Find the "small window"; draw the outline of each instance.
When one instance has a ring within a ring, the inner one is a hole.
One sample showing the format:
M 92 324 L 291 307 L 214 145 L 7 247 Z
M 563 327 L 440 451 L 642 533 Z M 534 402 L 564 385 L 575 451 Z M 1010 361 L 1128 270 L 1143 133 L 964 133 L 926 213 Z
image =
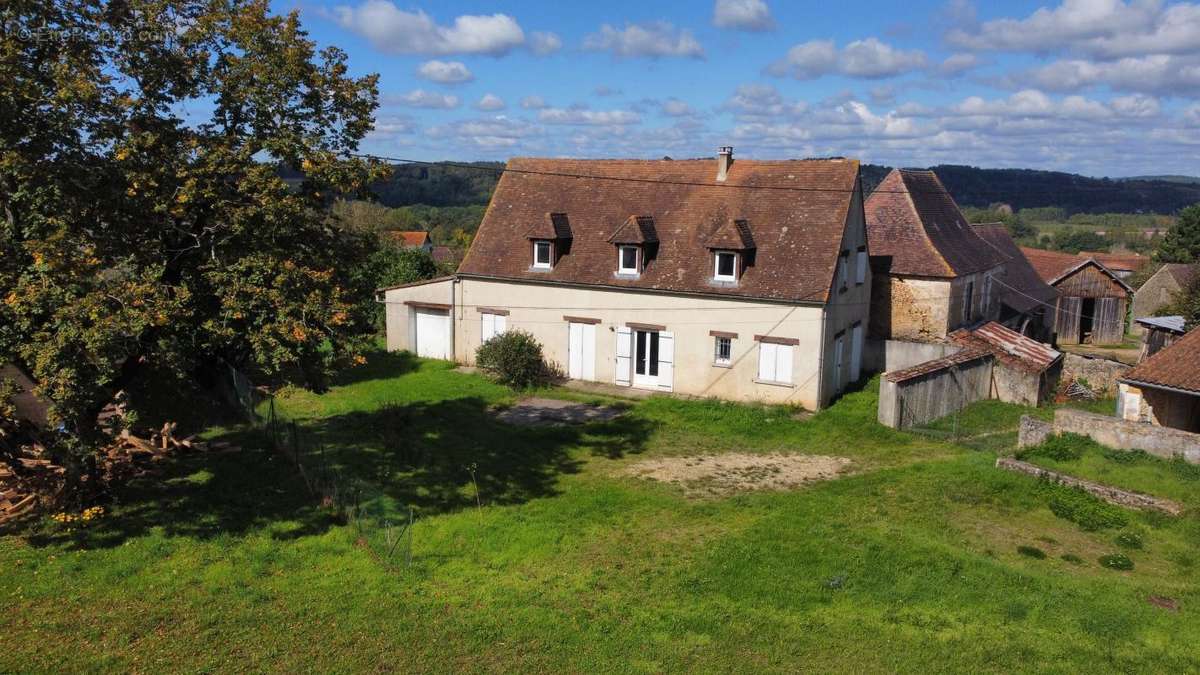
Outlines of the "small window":
M 635 246 L 619 246 L 618 274 L 640 274 L 640 267 L 639 263 L 640 253 L 639 248 Z
M 839 288 L 842 292 L 848 288 L 848 273 L 849 255 L 848 251 L 842 251 L 839 257 L 838 268 Z
M 715 254 L 715 259 L 714 280 L 719 281 L 733 282 L 737 280 L 737 254 L 732 252 L 720 251 Z
M 535 241 L 533 245 L 534 258 L 533 267 L 540 269 L 548 269 L 552 267 L 553 253 L 553 244 L 549 241 Z
M 839 333 L 835 336 L 834 345 L 834 391 L 840 390 L 842 383 L 842 375 L 844 360 L 844 333 Z
M 974 310 L 973 304 L 974 298 L 974 282 L 972 281 L 966 284 L 963 302 L 963 323 L 970 322 L 973 316 Z
M 869 263 L 867 251 L 865 247 L 860 247 L 857 251 L 855 273 L 856 286 L 865 283 L 867 267 Z
M 719 336 L 715 338 L 714 357 L 714 365 L 727 366 L 731 364 L 732 338 L 728 337 Z

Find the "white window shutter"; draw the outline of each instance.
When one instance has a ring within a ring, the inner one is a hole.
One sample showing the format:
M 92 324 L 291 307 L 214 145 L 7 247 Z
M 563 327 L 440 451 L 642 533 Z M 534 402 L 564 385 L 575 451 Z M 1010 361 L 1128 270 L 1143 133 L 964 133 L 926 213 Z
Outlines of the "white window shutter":
M 777 345 L 773 343 L 759 342 L 759 356 L 758 379 L 764 381 L 776 381 L 776 351 Z
M 793 379 L 792 375 L 793 369 L 793 353 L 794 347 L 790 345 L 775 345 L 776 349 L 776 365 L 775 382 L 792 383 Z
M 673 365 L 674 357 L 673 334 L 674 333 L 663 331 L 659 333 L 658 372 L 658 387 L 667 391 L 673 391 Z
M 596 327 L 594 324 L 582 324 L 582 375 L 585 380 L 595 380 L 595 349 Z
M 506 332 L 507 317 L 504 315 L 494 315 L 494 330 L 495 334 L 500 334 Z
M 481 343 L 486 342 L 494 335 L 494 315 L 488 313 L 484 313 L 480 315 L 481 317 Z
M 861 284 L 865 282 L 867 266 L 868 264 L 868 253 L 864 250 L 857 251 L 856 268 L 856 283 Z
M 835 339 L 834 352 L 834 385 L 835 390 L 840 390 L 842 383 L 843 357 L 844 343 L 844 338 L 840 336 Z
M 618 326 L 616 332 L 616 347 L 615 352 L 616 356 L 614 380 L 617 385 L 631 386 L 631 372 L 632 360 L 631 356 L 632 340 L 632 330 L 626 326 Z

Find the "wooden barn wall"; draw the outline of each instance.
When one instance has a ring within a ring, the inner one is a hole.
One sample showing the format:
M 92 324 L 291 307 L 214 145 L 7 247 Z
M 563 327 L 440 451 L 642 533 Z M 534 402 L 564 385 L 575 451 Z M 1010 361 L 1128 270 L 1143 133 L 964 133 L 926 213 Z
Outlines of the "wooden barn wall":
M 1092 339 L 1093 344 L 1118 344 L 1123 341 L 1126 312 L 1126 300 L 1122 298 L 1100 298 L 1095 301 L 1095 315 L 1093 320 Z
M 1059 297 L 1056 328 L 1058 342 L 1062 344 L 1075 344 L 1079 341 L 1080 321 L 1082 299 L 1077 297 Z
M 1093 265 L 1089 264 L 1053 285 L 1065 296 L 1092 298 L 1126 298 L 1128 293 L 1122 285 Z

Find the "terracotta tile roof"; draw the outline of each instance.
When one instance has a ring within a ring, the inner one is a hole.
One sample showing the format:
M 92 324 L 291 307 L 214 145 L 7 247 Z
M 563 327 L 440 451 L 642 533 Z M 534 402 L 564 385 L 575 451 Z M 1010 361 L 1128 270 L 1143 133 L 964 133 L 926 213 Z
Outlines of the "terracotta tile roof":
M 540 219 L 526 232 L 525 237 L 529 239 L 558 240 L 570 239 L 572 235 L 567 214 L 561 213 L 547 213 L 544 218 Z
M 1167 263 L 1164 268 L 1175 280 L 1178 285 L 1182 288 L 1186 288 L 1197 276 L 1200 276 L 1200 264 L 1189 264 Z
M 992 350 L 986 346 L 972 346 L 966 347 L 955 353 L 945 357 L 928 361 L 904 369 L 886 373 L 884 377 L 889 381 L 899 383 L 929 374 L 958 365 L 963 365 L 976 360 L 993 356 Z
M 747 221 L 729 219 L 722 223 L 704 242 L 705 246 L 710 249 L 721 250 L 747 250 L 755 248 L 752 234 Z
M 406 247 L 419 247 L 425 245 L 429 240 L 429 233 L 425 231 L 389 231 L 386 234 L 397 242 Z
M 1047 283 L 1052 284 L 1066 274 L 1086 263 L 1087 259 L 1068 253 L 1021 246 L 1020 249 L 1041 278 Z
M 448 246 L 434 246 L 431 252 L 431 256 L 435 262 L 440 264 L 455 263 L 459 262 L 461 256 L 459 251 Z
M 1058 361 L 1063 355 L 1048 345 L 1032 339 L 993 321 L 972 330 L 962 329 L 955 331 L 948 336 L 951 341 L 966 347 L 977 347 L 987 349 L 1003 362 L 1033 372 L 1042 372 Z
M 1148 257 L 1133 253 L 1114 253 L 1081 251 L 1078 255 L 1085 258 L 1093 258 L 1110 269 L 1115 270 L 1136 272 L 1150 261 Z
M 638 244 L 657 243 L 658 239 L 655 230 L 653 216 L 631 216 L 609 237 L 608 241 L 614 244 Z
M 734 161 L 724 184 L 716 181 L 716 160 L 583 160 L 514 158 L 500 179 L 483 221 L 458 272 L 469 275 L 795 301 L 824 302 L 828 296 L 858 175 L 857 160 Z M 734 287 L 711 284 L 710 252 L 704 243 L 730 219 L 745 219 L 753 231 L 756 254 Z M 615 277 L 617 259 L 611 238 L 634 214 L 651 217 L 658 242 L 638 279 L 624 279 Z M 549 271 L 533 270 L 525 233 L 549 212 L 567 214 L 572 235 L 570 247 Z
M 1004 275 L 1001 286 L 1001 301 L 1018 312 L 1030 312 L 1046 305 L 1054 305 L 1059 295 L 1058 291 L 1044 281 L 1018 246 L 1013 241 L 1006 227 L 1001 223 L 990 223 L 973 225 L 976 233 L 1006 259 Z
M 874 256 L 892 256 L 892 273 L 937 277 L 952 277 L 979 272 L 1003 263 L 1003 257 L 979 237 L 968 223 L 951 196 L 933 172 L 924 170 L 897 169 L 890 172 L 870 196 L 865 205 L 870 253 Z
M 1195 328 L 1169 346 L 1161 350 L 1126 373 L 1120 380 L 1136 385 L 1142 383 L 1180 389 L 1200 395 L 1200 328 Z

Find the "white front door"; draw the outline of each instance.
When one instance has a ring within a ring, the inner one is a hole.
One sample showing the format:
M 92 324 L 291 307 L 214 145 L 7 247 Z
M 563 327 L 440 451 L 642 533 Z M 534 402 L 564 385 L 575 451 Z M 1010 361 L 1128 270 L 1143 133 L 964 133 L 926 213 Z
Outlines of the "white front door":
M 590 323 L 568 322 L 568 375 L 571 379 L 590 380 L 595 380 L 595 325 Z
M 418 356 L 427 358 L 442 359 L 448 358 L 449 326 L 449 312 L 444 310 L 417 308 L 415 312 L 416 351 Z
M 861 369 L 863 346 L 863 328 L 861 323 L 857 323 L 852 328 L 851 345 L 850 378 L 850 382 L 857 382 L 861 375 Z
M 635 330 L 634 335 L 634 385 L 645 387 L 657 387 L 659 374 L 659 362 L 660 336 L 658 331 Z

